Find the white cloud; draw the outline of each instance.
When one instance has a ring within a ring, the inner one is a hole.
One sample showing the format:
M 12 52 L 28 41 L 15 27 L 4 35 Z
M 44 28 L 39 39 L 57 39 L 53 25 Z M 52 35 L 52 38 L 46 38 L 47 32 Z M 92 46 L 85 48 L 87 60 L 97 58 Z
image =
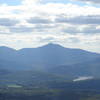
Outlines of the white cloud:
M 0 27 L 0 45 L 4 45 L 16 48 L 31 47 L 37 47 L 37 46 L 45 44 L 49 42 L 53 42 L 61 44 L 65 46 L 66 47 L 71 47 L 78 48 L 100 52 L 100 47 L 98 46 L 100 42 L 100 32 L 99 34 L 100 27 L 99 29 L 100 25 L 99 21 L 100 20 L 95 21 L 95 17 L 98 17 L 98 20 L 100 17 L 100 8 L 95 7 L 91 6 L 82 6 L 74 4 L 69 3 L 63 4 L 65 3 L 49 3 L 49 2 L 45 4 L 40 2 L 43 2 L 39 0 L 22 0 L 22 2 L 20 5 L 12 6 L 4 5 L 0 5 L 0 18 L 7 18 L 9 23 L 5 22 L 6 24 L 7 25 L 1 24 Z M 55 21 L 58 17 L 62 20 L 69 19 L 73 19 L 74 21 L 74 23 L 66 22 L 64 20 L 64 23 Z M 85 22 L 83 26 L 83 24 L 84 18 L 88 18 L 88 21 L 91 21 L 89 26 L 88 24 L 87 26 L 88 22 Z M 75 18 L 80 18 L 80 23 L 78 19 L 76 22 Z M 14 20 L 18 20 L 19 22 L 16 24 Z M 88 16 L 96 16 L 92 18 L 92 19 Z M 95 26 L 90 24 L 94 24 L 95 22 Z M 98 24 L 98 25 L 96 24 L 97 22 Z M 63 31 L 65 30 L 66 32 Z M 77 26 L 76 24 L 77 22 Z M 20 41 L 20 45 L 19 43 Z
M 89 3 L 99 4 L 100 2 L 100 0 L 77 0 L 75 1 L 80 1 L 84 2 Z
M 22 4 L 26 5 L 30 5 L 40 3 L 42 1 L 40 0 L 22 0 Z

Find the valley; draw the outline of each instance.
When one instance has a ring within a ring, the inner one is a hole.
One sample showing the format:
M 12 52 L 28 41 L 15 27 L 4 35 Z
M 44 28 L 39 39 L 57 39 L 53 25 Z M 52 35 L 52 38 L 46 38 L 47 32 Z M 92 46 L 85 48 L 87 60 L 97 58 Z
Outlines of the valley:
M 78 49 L 74 49 L 66 48 L 56 44 L 50 44 L 37 48 L 27 48 L 19 50 L 15 50 L 7 47 L 0 47 L 0 100 L 34 100 L 62 100 L 60 99 L 67 100 L 65 99 L 72 100 L 99 100 L 100 98 L 100 72 L 99 74 L 100 68 L 100 54 L 98 53 L 89 52 L 84 50 Z

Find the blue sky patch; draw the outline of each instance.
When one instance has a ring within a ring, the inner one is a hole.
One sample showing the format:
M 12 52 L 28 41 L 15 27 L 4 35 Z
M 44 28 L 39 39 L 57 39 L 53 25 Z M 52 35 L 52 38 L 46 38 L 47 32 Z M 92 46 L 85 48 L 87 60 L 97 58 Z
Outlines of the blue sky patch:
M 21 4 L 21 0 L 0 0 L 0 4 L 4 4 L 11 5 L 17 5 Z

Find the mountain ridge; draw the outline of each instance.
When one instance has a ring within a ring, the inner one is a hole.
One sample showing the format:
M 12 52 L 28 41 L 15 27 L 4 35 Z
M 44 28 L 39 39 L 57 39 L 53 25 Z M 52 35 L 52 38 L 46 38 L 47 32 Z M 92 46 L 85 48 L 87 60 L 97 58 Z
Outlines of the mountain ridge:
M 26 70 L 24 69 L 29 70 L 27 69 L 32 70 L 47 70 L 51 68 L 56 68 L 56 66 L 68 65 L 72 65 L 84 62 L 84 63 L 89 61 L 94 60 L 100 57 L 100 54 L 87 51 L 79 49 L 66 48 L 61 46 L 57 44 L 49 44 L 36 48 L 26 48 L 19 50 L 15 50 L 7 47 L 7 50 L 6 47 L 0 47 L 0 68 L 8 68 L 9 70 L 13 69 L 13 70 L 17 69 L 21 70 L 20 69 Z
M 50 47 L 51 46 L 52 47 L 56 46 L 57 47 L 61 47 L 66 49 L 75 50 L 82 50 L 88 52 L 99 54 L 100 54 L 100 53 L 92 51 L 84 50 L 86 49 L 75 48 L 71 48 L 65 47 L 59 44 L 51 43 L 46 44 L 41 46 L 35 47 L 26 48 L 18 49 L 17 50 L 11 47 L 7 46 L 0 46 L 0 49 L 3 48 L 7 49 L 5 48 L 10 49 L 11 49 L 15 51 L 20 51 L 24 49 L 35 49 L 39 48 Z

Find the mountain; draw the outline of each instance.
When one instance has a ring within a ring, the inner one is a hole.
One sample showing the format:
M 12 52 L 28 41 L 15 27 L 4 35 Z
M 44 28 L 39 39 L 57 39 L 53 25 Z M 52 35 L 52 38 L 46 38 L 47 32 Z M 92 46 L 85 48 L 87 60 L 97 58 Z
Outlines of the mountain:
M 97 58 L 100 57 L 100 54 L 95 53 L 86 51 L 85 50 L 77 49 L 66 48 L 61 46 L 57 44 L 48 44 L 41 47 L 35 48 L 26 48 L 19 50 L 15 50 L 11 48 L 5 47 L 0 47 L 0 67 L 5 67 L 5 66 L 9 68 L 11 67 L 11 69 L 36 69 L 40 70 L 42 69 L 46 69 L 46 70 L 52 67 L 54 67 L 62 65 L 70 65 L 83 62 L 89 61 Z
M 34 65 L 46 67 L 46 68 L 48 67 L 52 67 L 62 65 L 74 64 L 78 63 L 83 62 L 94 59 L 98 57 L 100 57 L 100 54 L 94 53 L 79 49 L 75 49 L 65 48 L 59 45 L 55 44 L 50 44 L 37 48 L 26 48 L 25 50 L 25 48 L 18 51 L 19 54 L 24 56 L 24 57 L 26 61 L 34 66 Z
M 1 46 L 0 49 L 0 59 L 8 60 L 12 60 L 12 61 L 16 59 L 17 55 L 17 51 L 11 48 L 3 46 Z
M 25 58 L 21 55 L 17 53 L 19 52 L 18 51 L 14 49 L 8 47 L 2 46 L 0 48 L 0 69 L 4 69 L 13 70 L 14 69 L 15 70 L 20 69 L 18 70 L 23 69 L 25 68 L 26 64 L 21 60 Z M 24 67 L 24 68 L 23 68 L 23 67 Z
M 34 97 L 35 99 L 36 100 L 62 100 L 60 99 L 67 100 L 99 100 L 100 98 L 100 54 L 86 51 L 85 50 L 77 49 L 65 48 L 59 45 L 55 44 L 49 44 L 44 46 L 36 48 L 26 48 L 19 50 L 15 50 L 11 48 L 5 47 L 0 47 L 0 100 L 23 100 L 21 99 L 28 100 L 28 99 L 33 100 Z
M 74 64 L 70 65 L 66 65 L 58 66 L 54 68 L 49 69 L 49 73 L 53 73 L 51 74 L 55 73 L 57 75 L 67 76 L 71 76 L 73 78 L 83 76 L 91 76 L 95 78 L 100 78 L 100 71 L 99 73 L 100 69 L 100 58 L 97 58 L 97 59 L 85 62 Z

